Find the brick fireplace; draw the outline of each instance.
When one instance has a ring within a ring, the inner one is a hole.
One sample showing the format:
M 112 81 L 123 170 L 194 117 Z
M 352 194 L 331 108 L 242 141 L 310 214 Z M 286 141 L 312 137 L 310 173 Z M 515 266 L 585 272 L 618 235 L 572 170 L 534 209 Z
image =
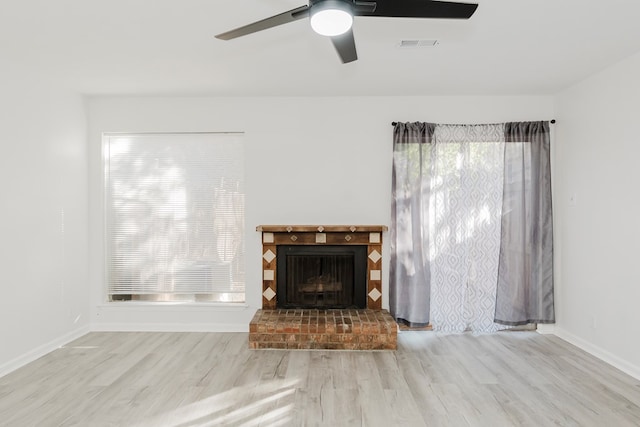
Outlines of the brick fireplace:
M 256 228 L 262 235 L 262 260 L 263 272 L 262 295 L 262 309 L 257 312 L 250 325 L 249 348 L 331 349 L 396 349 L 397 337 L 397 325 L 388 312 L 382 309 L 382 234 L 388 229 L 384 226 L 333 226 L 311 225 L 305 226 L 263 225 Z

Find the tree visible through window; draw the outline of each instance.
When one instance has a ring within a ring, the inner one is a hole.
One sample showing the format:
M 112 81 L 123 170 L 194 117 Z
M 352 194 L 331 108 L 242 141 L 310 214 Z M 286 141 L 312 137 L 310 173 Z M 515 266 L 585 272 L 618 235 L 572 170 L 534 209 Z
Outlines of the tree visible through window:
M 108 297 L 112 300 L 244 302 L 245 297 L 244 270 L 244 162 L 242 134 L 199 133 L 187 134 L 111 134 L 104 137 L 106 197 Z

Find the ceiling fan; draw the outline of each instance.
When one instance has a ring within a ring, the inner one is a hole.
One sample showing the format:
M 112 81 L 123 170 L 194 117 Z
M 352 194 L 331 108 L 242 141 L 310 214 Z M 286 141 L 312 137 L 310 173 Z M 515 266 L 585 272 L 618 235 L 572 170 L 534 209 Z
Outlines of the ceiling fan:
M 357 54 L 352 26 L 354 16 L 392 17 L 403 18 L 468 19 L 473 15 L 479 4 L 440 1 L 422 0 L 381 0 L 371 1 L 349 0 L 310 0 L 309 4 L 214 36 L 225 41 L 305 18 L 310 17 L 311 26 L 317 33 L 330 37 L 343 63 L 347 63 L 357 60 Z

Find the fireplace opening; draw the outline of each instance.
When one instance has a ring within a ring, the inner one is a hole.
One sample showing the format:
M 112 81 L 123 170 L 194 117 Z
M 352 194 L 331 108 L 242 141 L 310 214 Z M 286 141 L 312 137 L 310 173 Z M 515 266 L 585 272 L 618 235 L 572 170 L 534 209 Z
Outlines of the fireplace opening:
M 366 308 L 366 289 L 367 247 L 360 245 L 321 246 L 317 245 L 283 245 L 278 247 L 277 278 L 277 300 L 276 304 L 278 308 L 297 308 L 342 309 L 353 308 L 362 309 Z

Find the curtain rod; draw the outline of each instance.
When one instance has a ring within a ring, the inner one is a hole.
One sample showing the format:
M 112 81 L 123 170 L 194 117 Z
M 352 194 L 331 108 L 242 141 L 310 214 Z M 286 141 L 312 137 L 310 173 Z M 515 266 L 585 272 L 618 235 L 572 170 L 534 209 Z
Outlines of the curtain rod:
M 555 121 L 557 120 L 554 119 L 550 120 L 551 125 L 552 124 L 554 124 L 557 122 Z M 392 122 L 391 125 L 393 126 L 395 126 L 399 123 L 397 122 Z

